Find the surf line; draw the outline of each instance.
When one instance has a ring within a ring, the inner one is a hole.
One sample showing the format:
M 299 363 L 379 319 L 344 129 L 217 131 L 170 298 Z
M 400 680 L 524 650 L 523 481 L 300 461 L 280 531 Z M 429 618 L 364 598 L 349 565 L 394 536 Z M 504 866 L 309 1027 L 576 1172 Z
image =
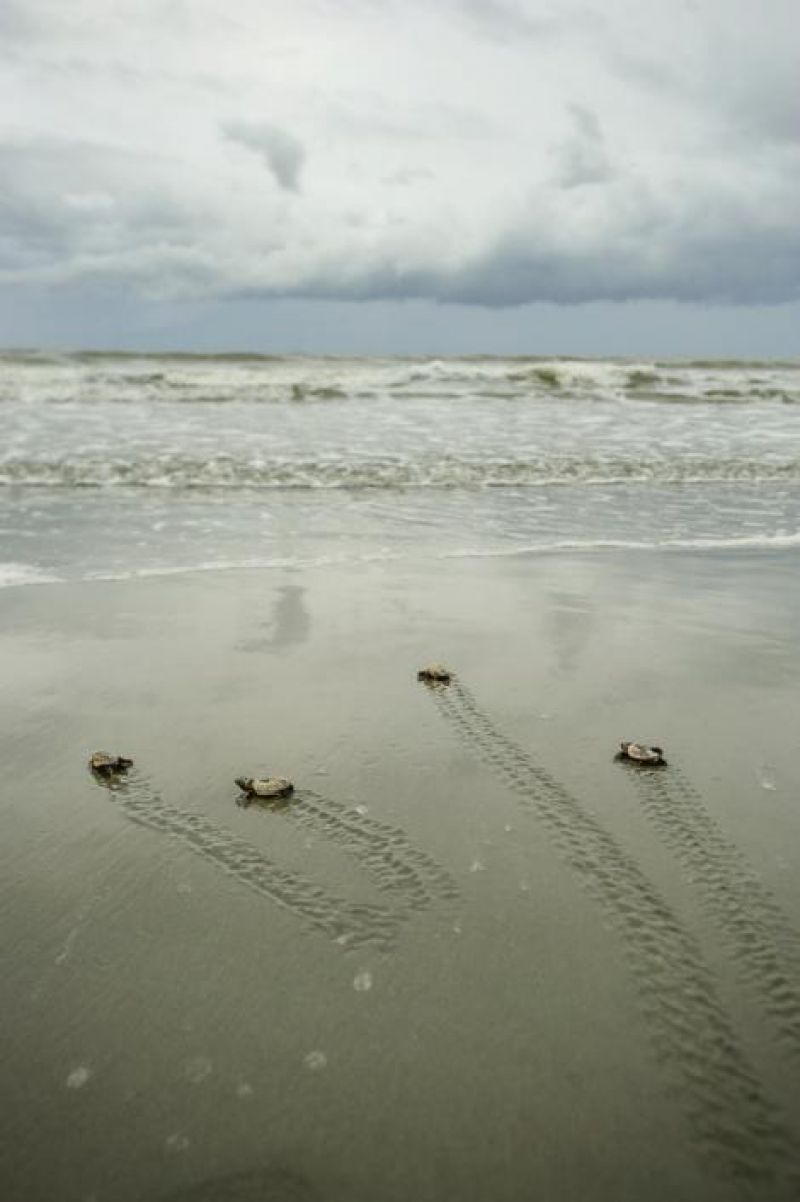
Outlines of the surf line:
M 497 727 L 458 678 L 448 686 L 428 689 L 444 719 L 470 751 L 490 766 L 548 833 L 552 842 L 592 897 L 599 902 L 619 936 L 634 981 L 657 1059 L 667 1073 L 679 1079 L 691 1142 L 707 1170 L 731 1183 L 742 1199 L 764 1198 L 764 1187 L 800 1187 L 800 1166 L 793 1141 L 742 1048 L 718 996 L 713 976 L 697 943 L 635 861 L 567 789 Z
M 728 951 L 746 987 L 772 1023 L 779 1042 L 800 1064 L 800 939 L 768 889 L 711 816 L 700 793 L 682 770 L 671 765 L 669 771 L 638 769 L 632 771 L 641 809 L 666 847 L 673 853 L 721 934 Z
M 438 899 L 457 897 L 457 890 L 446 873 L 431 858 L 411 846 L 404 833 L 353 812 L 352 818 L 341 803 L 330 803 L 315 794 L 308 794 L 308 811 L 297 820 L 321 836 L 342 844 L 352 857 L 372 876 L 379 891 L 391 895 L 390 905 L 353 902 L 336 896 L 297 872 L 280 866 L 250 843 L 199 814 L 185 810 L 165 801 L 146 775 L 134 771 L 122 781 L 96 781 L 108 790 L 121 812 L 135 824 L 167 835 L 256 893 L 304 920 L 307 924 L 348 950 L 371 944 L 386 952 L 393 946 L 401 927 L 415 911 L 426 908 Z M 296 817 L 307 795 L 299 793 L 295 810 Z

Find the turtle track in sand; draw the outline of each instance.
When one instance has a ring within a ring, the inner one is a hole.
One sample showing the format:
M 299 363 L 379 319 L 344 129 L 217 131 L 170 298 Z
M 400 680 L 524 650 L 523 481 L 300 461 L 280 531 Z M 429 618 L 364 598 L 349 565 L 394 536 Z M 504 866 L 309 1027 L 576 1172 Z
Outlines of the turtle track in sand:
M 536 762 L 532 755 L 502 733 L 457 678 L 449 687 L 429 690 L 441 714 L 468 749 L 488 765 L 546 830 L 552 842 L 592 897 L 598 901 L 622 943 L 655 1052 L 666 1073 L 679 1085 L 692 1146 L 711 1172 L 730 1183 L 733 1197 L 763 1202 L 794 1199 L 800 1190 L 800 1162 L 795 1143 L 744 1052 L 717 993 L 714 977 L 697 943 L 635 861 L 569 791 Z
M 726 948 L 745 985 L 772 1024 L 781 1047 L 800 1065 L 800 938 L 770 892 L 708 811 L 701 795 L 682 770 L 672 767 L 667 771 L 630 768 L 642 810 L 665 846 L 674 854 L 697 893 L 710 919 L 717 925 Z
M 301 816 L 288 809 L 301 825 L 340 845 L 368 872 L 378 890 L 391 896 L 390 905 L 354 902 L 339 898 L 299 873 L 280 866 L 259 849 L 205 817 L 166 802 L 147 777 L 135 770 L 111 783 L 101 781 L 125 816 L 137 825 L 168 835 L 248 888 L 304 920 L 307 924 L 347 949 L 373 945 L 388 951 L 411 913 L 428 908 L 437 901 L 454 900 L 459 894 L 450 876 L 430 857 L 412 846 L 405 833 L 312 793 L 299 793 L 297 809 L 307 804 L 310 812 Z
M 404 831 L 380 821 L 362 811 L 302 788 L 295 795 L 296 803 L 283 810 L 281 816 L 344 848 L 347 853 L 369 873 L 379 890 L 395 896 L 401 909 L 422 911 L 439 902 L 455 902 L 460 895 L 453 878 L 429 855 L 413 846 Z

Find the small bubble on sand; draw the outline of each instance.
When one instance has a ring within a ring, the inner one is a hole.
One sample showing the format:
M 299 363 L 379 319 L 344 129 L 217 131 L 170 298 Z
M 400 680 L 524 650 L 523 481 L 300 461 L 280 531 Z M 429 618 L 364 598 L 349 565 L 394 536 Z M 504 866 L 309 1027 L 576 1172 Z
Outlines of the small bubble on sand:
M 507 833 L 511 833 L 514 829 L 512 825 L 507 823 L 504 827 L 504 831 Z
M 240 1081 L 236 1087 L 236 1094 L 238 1098 L 245 1099 L 251 1097 L 255 1093 L 253 1088 L 247 1081 Z
M 310 1071 L 315 1072 L 323 1070 L 327 1065 L 327 1056 L 322 1050 L 313 1050 L 306 1055 L 303 1062 L 306 1068 Z
M 190 1139 L 184 1134 L 180 1132 L 176 1132 L 167 1136 L 164 1142 L 164 1146 L 167 1151 L 174 1152 L 184 1152 L 190 1147 Z
M 460 923 L 455 923 L 452 927 L 453 932 L 457 935 L 460 935 L 462 932 L 462 927 Z
M 524 892 L 528 892 L 530 889 L 530 884 L 526 881 L 519 881 L 519 887 L 520 891 Z
M 775 770 L 769 765 L 762 765 L 759 774 L 761 788 L 767 791 L 776 791 L 777 787 L 776 776 Z
M 480 872 L 485 871 L 485 865 L 481 861 L 476 859 L 473 862 L 469 870 L 472 873 L 476 873 Z
M 75 1091 L 84 1087 L 92 1075 L 92 1070 L 86 1066 L 78 1066 L 70 1072 L 66 1080 L 66 1087 Z
M 371 973 L 367 970 L 363 970 L 356 974 L 353 981 L 353 987 L 356 992 L 366 992 L 372 988 L 373 981 Z
M 349 934 L 345 933 L 340 935 L 335 939 L 335 943 L 340 946 L 346 946 L 349 944 L 351 937 Z
M 361 816 L 366 816 L 369 812 L 368 806 L 360 804 L 353 807 L 356 813 L 357 813 Z
M 193 1084 L 200 1084 L 210 1076 L 213 1071 L 213 1067 L 212 1063 L 208 1058 L 201 1056 L 197 1056 L 192 1058 L 185 1063 L 184 1070 L 184 1074 L 187 1080 Z

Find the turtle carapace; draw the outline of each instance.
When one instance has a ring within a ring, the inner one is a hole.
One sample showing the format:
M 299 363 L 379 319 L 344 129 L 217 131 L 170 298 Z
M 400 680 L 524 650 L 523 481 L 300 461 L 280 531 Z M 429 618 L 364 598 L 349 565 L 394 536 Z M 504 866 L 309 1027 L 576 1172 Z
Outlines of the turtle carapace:
M 100 776 L 110 777 L 127 772 L 133 764 L 133 760 L 122 756 L 110 754 L 102 751 L 92 753 L 89 762 L 90 771 Z
M 666 764 L 662 748 L 655 746 L 650 746 L 633 742 L 621 742 L 620 751 L 617 758 L 646 766 L 661 766 Z

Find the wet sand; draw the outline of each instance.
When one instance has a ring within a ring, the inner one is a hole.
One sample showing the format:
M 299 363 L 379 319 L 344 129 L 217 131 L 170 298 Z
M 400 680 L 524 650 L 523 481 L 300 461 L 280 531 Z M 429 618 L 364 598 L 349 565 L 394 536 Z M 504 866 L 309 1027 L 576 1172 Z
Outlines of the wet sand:
M 129 581 L 7 589 L 0 593 L 3 914 L 4 1094 L 10 1125 L 0 1196 L 27 1202 L 140 1202 L 165 1199 L 474 1202 L 793 1199 L 798 1193 L 800 1114 L 800 825 L 795 741 L 800 650 L 796 616 L 800 568 L 795 554 L 684 554 L 639 553 L 391 563 L 293 572 L 204 573 Z M 293 805 L 277 812 L 236 806 L 235 775 L 287 774 L 299 789 Z M 662 773 L 636 773 L 612 761 L 620 738 L 661 742 L 670 764 Z M 99 747 L 135 757 L 135 771 L 118 790 L 97 785 L 84 762 Z M 459 674 L 449 691 L 431 691 L 415 681 L 416 668 L 438 658 Z

